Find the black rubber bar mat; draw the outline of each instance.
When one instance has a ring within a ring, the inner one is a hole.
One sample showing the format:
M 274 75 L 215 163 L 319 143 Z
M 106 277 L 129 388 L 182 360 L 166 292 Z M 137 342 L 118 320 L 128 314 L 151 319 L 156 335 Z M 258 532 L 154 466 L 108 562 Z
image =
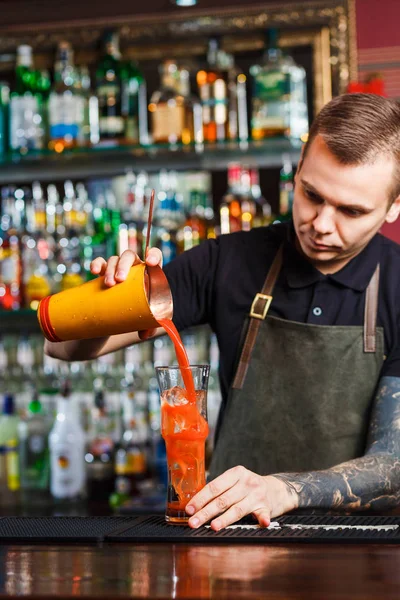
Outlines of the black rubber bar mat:
M 205 526 L 195 530 L 185 526 L 167 524 L 162 516 L 112 517 L 0 517 L 0 544 L 11 543 L 32 543 L 49 544 L 70 542 L 75 543 L 122 542 L 136 543 L 171 542 L 213 544 L 225 543 L 260 544 L 295 542 L 331 543 L 400 543 L 400 517 L 354 516 L 296 516 L 292 515 L 274 520 L 273 526 L 267 529 L 261 528 L 247 520 L 216 532 Z
M 214 544 L 218 543 L 267 544 L 274 542 L 284 543 L 288 542 L 341 543 L 400 543 L 400 517 L 351 516 L 347 517 L 337 516 L 287 516 L 276 519 L 273 526 L 267 529 L 261 528 L 257 524 L 239 523 L 214 533 L 207 525 L 195 530 L 185 526 L 167 524 L 162 516 L 136 517 L 135 523 L 116 534 L 112 532 L 106 536 L 106 540 L 111 542 L 129 542 L 142 543 L 157 542 L 210 543 Z
M 129 526 L 136 520 L 131 517 L 121 517 L 106 516 L 102 517 L 0 517 L 0 544 L 12 542 L 41 543 L 74 542 L 103 542 L 107 533 L 119 531 L 122 525 Z

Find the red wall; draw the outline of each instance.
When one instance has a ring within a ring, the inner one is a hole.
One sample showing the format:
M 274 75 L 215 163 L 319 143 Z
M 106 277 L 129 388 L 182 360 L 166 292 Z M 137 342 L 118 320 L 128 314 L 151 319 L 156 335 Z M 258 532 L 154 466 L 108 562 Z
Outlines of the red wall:
M 383 73 L 389 95 L 398 97 L 398 93 L 400 78 L 400 71 L 398 61 L 400 54 L 400 36 L 399 32 L 400 14 L 400 0 L 356 0 L 357 36 L 359 55 L 359 63 L 360 77 L 368 68 L 368 63 L 371 63 L 371 70 L 378 70 Z M 383 225 L 382 232 L 389 238 L 400 244 L 400 217 L 395 223 Z
M 400 44 L 399 28 L 400 12 L 400 4 L 399 0 L 356 0 L 357 30 L 357 34 L 358 48 L 362 49 L 367 48 L 377 48 L 391 46 L 395 46 Z

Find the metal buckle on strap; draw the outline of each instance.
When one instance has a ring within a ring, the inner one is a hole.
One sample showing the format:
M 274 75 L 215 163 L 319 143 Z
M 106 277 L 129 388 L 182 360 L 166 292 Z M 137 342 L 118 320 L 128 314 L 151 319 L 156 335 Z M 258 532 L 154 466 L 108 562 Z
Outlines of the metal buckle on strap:
M 273 296 L 260 293 L 257 293 L 253 301 L 250 312 L 250 316 L 257 319 L 264 320 L 268 312 Z M 258 301 L 265 302 L 264 308 L 263 308 L 262 312 L 256 312 L 256 305 Z

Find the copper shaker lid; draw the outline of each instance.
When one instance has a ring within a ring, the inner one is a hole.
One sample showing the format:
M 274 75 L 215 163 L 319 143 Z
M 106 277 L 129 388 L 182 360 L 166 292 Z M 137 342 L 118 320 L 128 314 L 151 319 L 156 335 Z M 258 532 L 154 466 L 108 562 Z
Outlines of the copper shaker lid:
M 162 269 L 158 266 L 146 266 L 145 275 L 145 287 L 151 312 L 156 320 L 163 319 L 172 319 L 173 313 L 173 301 L 171 292 L 168 281 Z

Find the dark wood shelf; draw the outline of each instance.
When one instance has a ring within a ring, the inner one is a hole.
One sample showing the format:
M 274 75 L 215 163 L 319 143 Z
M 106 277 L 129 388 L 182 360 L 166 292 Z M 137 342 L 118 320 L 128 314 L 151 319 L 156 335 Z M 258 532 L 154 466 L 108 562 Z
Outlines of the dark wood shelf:
M 301 143 L 295 144 L 284 138 L 275 138 L 267 140 L 243 144 L 229 143 L 218 145 L 206 145 L 201 151 L 191 147 L 179 147 L 175 149 L 164 146 L 99 146 L 91 148 L 69 150 L 59 154 L 50 151 L 30 152 L 25 155 L 9 155 L 0 161 L 0 185 L 14 182 L 29 183 L 36 179 L 43 181 L 54 181 L 68 178 L 75 179 L 91 177 L 110 177 L 124 173 L 127 169 L 157 171 L 163 168 L 178 170 L 203 170 L 214 171 L 225 170 L 230 162 L 235 161 L 245 162 L 255 167 L 264 168 L 278 167 L 282 165 L 282 154 L 289 154 L 293 163 L 297 164 L 300 155 Z

